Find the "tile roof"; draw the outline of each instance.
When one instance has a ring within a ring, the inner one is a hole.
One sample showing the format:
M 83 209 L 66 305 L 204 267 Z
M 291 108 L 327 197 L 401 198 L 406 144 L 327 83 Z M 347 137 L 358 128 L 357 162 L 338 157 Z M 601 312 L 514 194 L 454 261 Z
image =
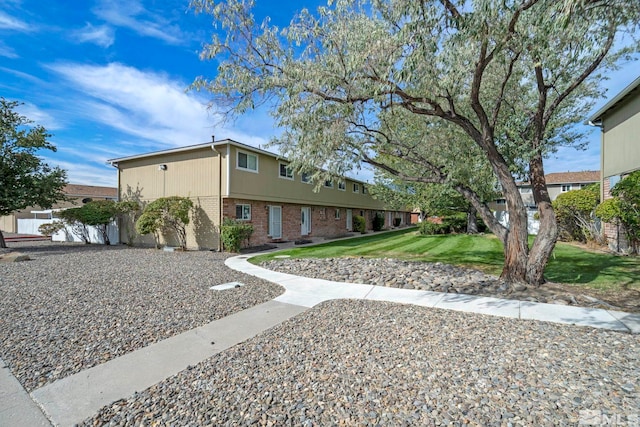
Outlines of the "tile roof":
M 89 197 L 112 198 L 117 198 L 117 188 L 113 187 L 107 187 L 95 186 L 72 184 L 67 184 L 63 190 L 64 194 L 71 197 Z
M 580 171 L 578 172 L 566 172 L 550 173 L 545 175 L 546 183 L 549 184 L 559 184 L 582 183 L 594 183 L 600 181 L 600 171 Z

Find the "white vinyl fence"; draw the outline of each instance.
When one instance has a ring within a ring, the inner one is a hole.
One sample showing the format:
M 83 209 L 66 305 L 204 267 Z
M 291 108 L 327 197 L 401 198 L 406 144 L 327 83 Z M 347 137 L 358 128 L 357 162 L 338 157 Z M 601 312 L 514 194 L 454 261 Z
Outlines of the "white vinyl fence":
M 537 235 L 539 230 L 540 225 L 539 220 L 535 219 L 534 220 L 534 216 L 537 211 L 533 210 L 529 210 L 527 213 L 528 219 L 528 233 L 532 235 Z M 494 215 L 503 226 L 509 228 L 509 216 L 508 212 L 504 211 L 495 211 Z
M 42 235 L 37 228 L 42 224 L 49 224 L 57 221 L 53 219 L 30 219 L 18 219 L 18 233 L 21 234 Z M 71 232 L 71 229 L 68 225 L 65 229 L 61 230 L 52 236 L 52 241 L 65 242 L 82 242 L 82 240 Z M 115 221 L 111 225 L 107 226 L 107 231 L 111 245 L 119 244 L 119 231 Z M 101 232 L 95 227 L 88 226 L 90 242 L 102 244 L 104 243 Z

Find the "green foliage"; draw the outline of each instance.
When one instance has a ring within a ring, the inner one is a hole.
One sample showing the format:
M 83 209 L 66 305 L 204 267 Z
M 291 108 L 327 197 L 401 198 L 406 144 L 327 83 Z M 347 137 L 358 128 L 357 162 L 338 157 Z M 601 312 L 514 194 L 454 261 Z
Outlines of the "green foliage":
M 372 227 L 373 231 L 381 231 L 384 227 L 385 222 L 384 217 L 381 213 L 376 213 L 372 221 Z
M 622 215 L 622 211 L 620 199 L 613 197 L 615 198 L 606 199 L 596 207 L 595 213 L 598 218 L 605 222 L 616 224 L 620 222 L 620 219 Z
M 618 198 L 620 205 L 620 221 L 624 227 L 625 233 L 630 244 L 631 252 L 637 254 L 640 248 L 640 170 L 628 175 L 614 186 L 611 191 L 612 195 Z
M 467 215 L 463 213 L 458 213 L 456 214 L 440 217 L 437 222 L 435 221 L 423 220 L 418 226 L 420 234 L 427 235 L 432 235 L 456 233 L 461 233 L 466 231 L 467 223 Z
M 221 237 L 223 248 L 223 250 L 230 252 L 239 252 L 244 242 L 248 247 L 250 238 L 254 230 L 252 225 L 242 221 L 234 220 L 229 218 L 225 218 L 221 227 Z
M 158 243 L 160 233 L 172 232 L 175 233 L 181 248 L 186 249 L 186 227 L 190 221 L 189 215 L 193 207 L 193 202 L 187 197 L 172 196 L 157 199 L 146 206 L 136 222 L 136 230 L 142 235 L 153 233 Z
M 366 233 L 366 221 L 364 217 L 359 215 L 357 215 L 353 217 L 353 229 L 355 232 L 359 232 L 363 234 Z
M 83 212 L 79 206 L 74 208 L 69 208 L 61 211 L 57 214 L 60 219 L 67 225 L 71 228 L 71 232 L 79 238 L 86 244 L 92 243 L 90 241 L 89 229 L 84 221 L 84 217 Z
M 42 224 L 38 227 L 38 231 L 43 235 L 49 237 L 50 237 L 55 234 L 59 231 L 65 228 L 65 226 L 63 222 L 59 221 L 54 221 L 53 223 L 43 224 Z
M 63 189 L 66 184 L 66 172 L 58 167 L 53 168 L 46 164 L 37 153 L 42 150 L 56 151 L 55 146 L 46 140 L 51 136 L 41 125 L 33 125 L 29 119 L 14 111 L 19 103 L 6 100 L 0 96 L 0 216 L 8 215 L 18 210 L 31 206 L 37 206 L 43 208 L 49 208 L 57 201 L 65 200 Z M 4 239 L 0 230 L 0 247 L 6 247 Z
M 142 208 L 140 204 L 137 200 L 123 200 L 116 203 L 117 215 L 120 219 L 120 225 L 127 236 L 127 244 L 132 246 L 134 244 L 135 234 L 135 224 L 142 212 Z
M 592 241 L 601 241 L 601 235 L 599 231 L 596 227 L 594 211 L 599 201 L 599 187 L 590 186 L 584 189 L 569 191 L 561 194 L 553 201 L 552 205 L 555 212 L 560 232 L 560 239 L 568 241 L 574 240 L 583 242 Z

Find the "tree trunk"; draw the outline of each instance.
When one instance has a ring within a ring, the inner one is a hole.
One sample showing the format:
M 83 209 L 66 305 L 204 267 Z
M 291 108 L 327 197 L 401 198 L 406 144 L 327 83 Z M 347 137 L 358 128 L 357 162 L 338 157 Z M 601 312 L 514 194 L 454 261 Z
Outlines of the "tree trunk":
M 526 276 L 529 256 L 528 239 L 528 231 L 526 209 L 520 199 L 520 205 L 523 205 L 519 209 L 509 207 L 509 230 L 505 242 L 503 240 L 505 260 L 503 270 L 499 277 L 509 283 L 528 283 Z M 516 197 L 520 197 L 518 193 Z
M 478 227 L 476 213 L 477 215 L 477 209 L 472 205 L 470 205 L 470 206 L 467 213 L 467 234 L 478 234 Z
M 0 248 L 7 248 L 5 240 L 1 229 L 0 231 Z
M 539 230 L 532 247 L 527 268 L 526 278 L 528 283 L 534 286 L 540 286 L 545 282 L 544 275 L 544 269 L 555 246 L 558 234 L 558 229 L 555 215 L 547 188 L 546 183 L 541 154 L 533 156 L 530 162 L 530 176 L 532 187 L 533 196 L 537 206 L 540 217 L 540 225 Z

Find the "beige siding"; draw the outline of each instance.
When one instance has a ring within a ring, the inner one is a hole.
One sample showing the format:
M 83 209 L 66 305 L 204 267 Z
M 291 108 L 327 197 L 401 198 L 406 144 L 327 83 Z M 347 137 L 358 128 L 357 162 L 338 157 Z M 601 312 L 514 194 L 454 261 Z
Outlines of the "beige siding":
M 0 219 L 0 228 L 3 232 L 14 233 L 17 231 L 16 218 L 14 215 L 9 215 L 7 216 L 1 216 Z
M 606 177 L 623 174 L 640 168 L 640 96 L 635 96 L 627 99 L 614 109 L 607 113 L 603 120 L 604 132 L 604 143 L 602 164 L 603 176 Z
M 346 191 L 339 190 L 337 180 L 332 188 L 321 188 L 318 193 L 313 191 L 314 185 L 303 183 L 299 174 L 294 174 L 293 180 L 279 177 L 279 161 L 269 156 L 231 146 L 230 163 L 230 175 L 231 179 L 230 198 L 261 200 L 275 202 L 333 206 L 349 208 L 384 209 L 383 203 L 374 199 L 368 194 L 363 194 L 361 184 L 359 193 L 353 193 L 353 181 L 346 179 Z M 238 150 L 258 156 L 258 173 L 236 168 Z
M 194 210 L 187 232 L 187 247 L 191 249 L 215 249 L 219 246 L 216 226 L 219 222 L 220 212 L 219 196 L 220 176 L 219 162 L 221 158 L 218 152 L 210 148 L 144 158 L 119 163 L 120 197 L 137 199 L 144 204 L 162 197 L 178 196 L 191 198 L 194 204 Z M 153 236 L 135 236 L 133 244 L 154 245 Z M 171 234 L 161 237 L 160 244 L 177 245 L 175 238 Z M 121 226 L 121 240 L 128 243 L 127 229 L 131 224 Z M 160 165 L 167 165 L 165 170 L 160 170 Z

